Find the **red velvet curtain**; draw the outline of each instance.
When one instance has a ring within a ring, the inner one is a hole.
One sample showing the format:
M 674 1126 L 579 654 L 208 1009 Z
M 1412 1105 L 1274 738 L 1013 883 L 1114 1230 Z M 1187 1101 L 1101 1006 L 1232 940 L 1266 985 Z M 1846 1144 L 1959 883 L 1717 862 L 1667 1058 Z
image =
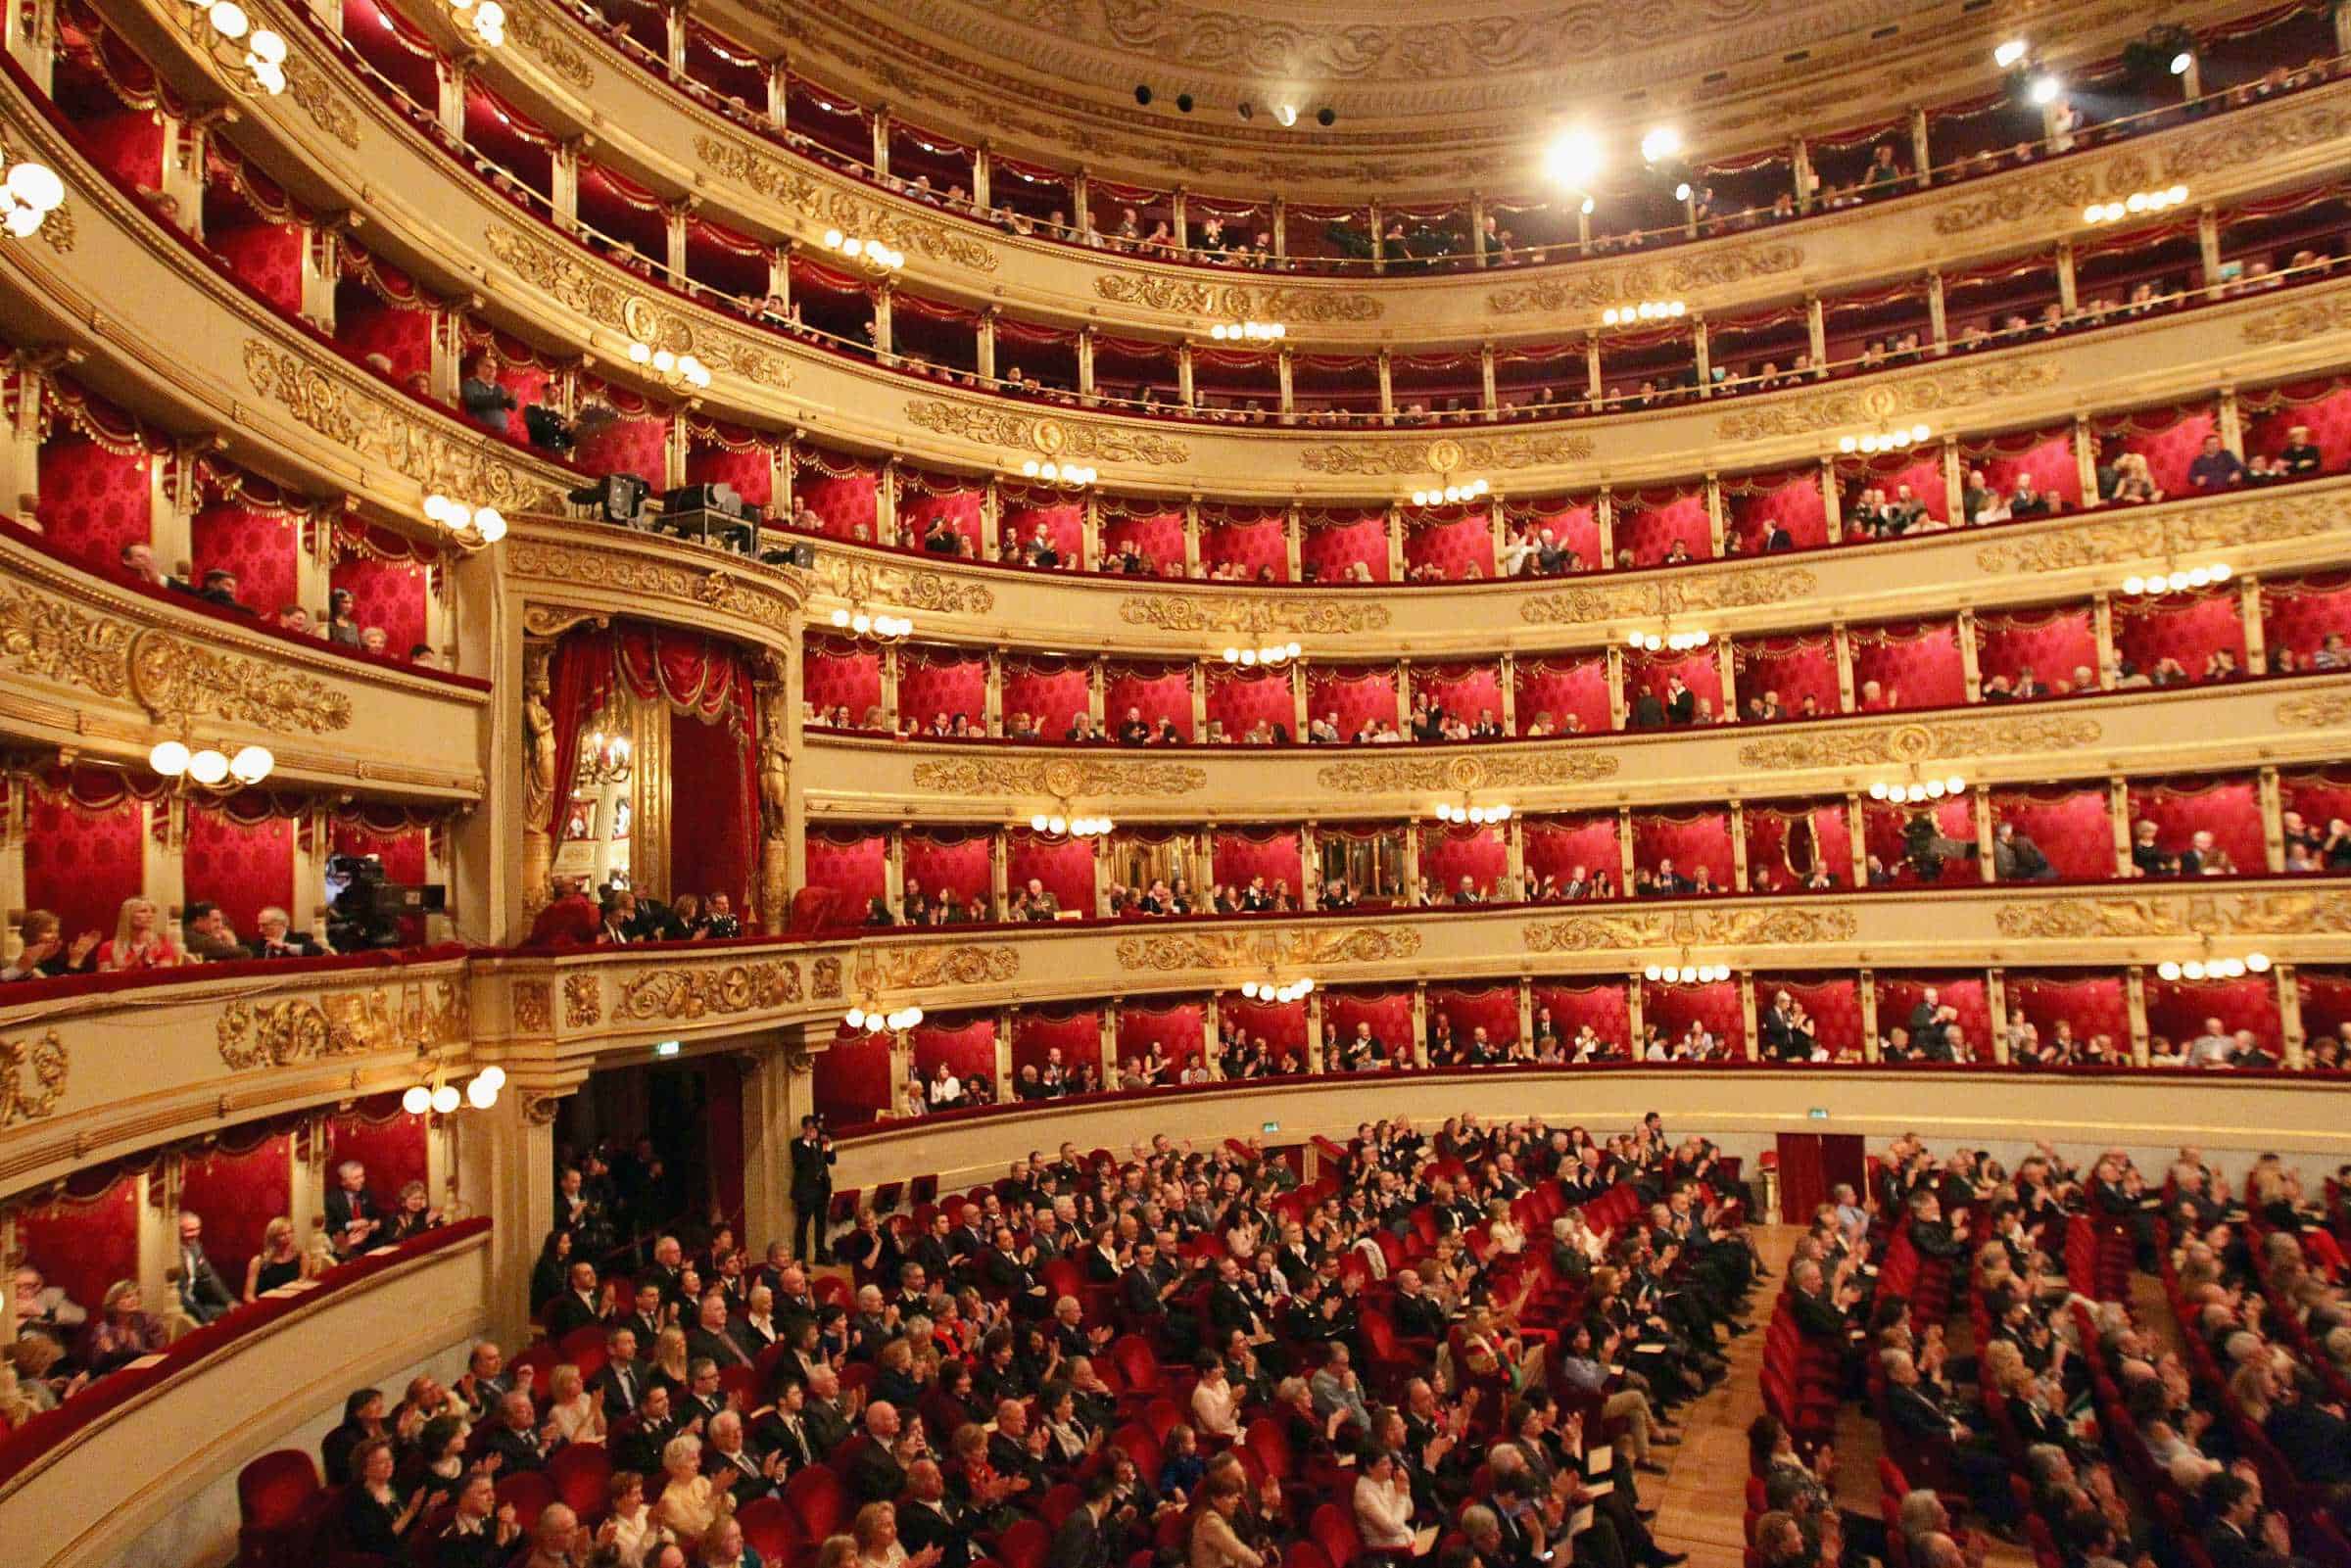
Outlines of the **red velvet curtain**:
M 329 1168 L 347 1160 L 357 1160 L 367 1168 L 370 1188 L 389 1203 L 408 1182 L 427 1179 L 429 1117 L 404 1112 L 398 1094 L 385 1094 L 362 1100 L 327 1118 L 326 1128 Z
M 140 894 L 145 883 L 141 806 L 122 787 L 120 776 L 80 770 L 34 784 L 29 797 L 24 854 L 26 906 L 57 913 L 69 937 L 95 930 L 107 939 L 115 935 L 121 902 Z
M 1144 721 L 1156 727 L 1163 718 L 1173 723 L 1178 735 L 1186 741 L 1195 740 L 1188 666 L 1173 664 L 1126 664 L 1111 662 L 1104 668 L 1104 707 L 1114 721 L 1131 708 L 1138 709 Z
M 66 1290 L 68 1297 L 96 1316 L 106 1291 L 118 1281 L 138 1279 L 137 1176 L 109 1168 L 72 1183 L 55 1198 L 18 1212 L 17 1242 L 24 1260 L 40 1270 L 47 1284 Z M 148 1311 L 162 1310 L 168 1303 L 145 1302 Z
M 256 933 L 258 912 L 264 907 L 290 908 L 293 897 L 294 820 L 273 815 L 251 823 L 234 820 L 229 813 L 212 805 L 192 804 L 186 813 L 185 886 L 189 902 L 210 901 L 218 904 L 241 938 L 250 941 Z
M 1394 665 L 1309 667 L 1306 680 L 1307 710 L 1310 721 L 1333 715 L 1342 739 L 1350 739 L 1369 727 L 1396 727 L 1398 715 L 1397 671 Z
M 256 1137 L 237 1129 L 182 1159 L 180 1204 L 182 1211 L 202 1216 L 204 1248 L 229 1289 L 241 1293 L 247 1262 L 261 1251 L 265 1230 L 271 1219 L 290 1216 L 292 1134 L 278 1130 Z M 150 1311 L 161 1304 L 149 1303 Z
M 1880 684 L 1883 693 L 1882 711 L 1960 704 L 1965 701 L 1965 683 L 1955 621 L 1922 621 L 1852 629 L 1849 636 L 1852 646 L 1856 701 L 1861 711 L 1872 711 L 1864 689 L 1871 681 Z
M 1515 664 L 1516 686 L 1515 714 L 1520 734 L 1527 733 L 1538 718 L 1549 717 L 1556 733 L 1606 734 L 1612 726 L 1606 659 L 1596 655 L 1556 658 L 1522 657 Z

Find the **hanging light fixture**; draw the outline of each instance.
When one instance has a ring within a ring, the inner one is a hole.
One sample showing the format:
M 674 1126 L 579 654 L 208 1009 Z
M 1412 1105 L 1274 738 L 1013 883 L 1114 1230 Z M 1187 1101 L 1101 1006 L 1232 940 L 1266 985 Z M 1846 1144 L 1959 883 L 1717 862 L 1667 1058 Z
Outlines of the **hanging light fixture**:
M 1270 976 L 1265 979 L 1244 981 L 1239 988 L 1243 997 L 1249 1000 L 1284 1004 L 1300 999 L 1311 994 L 1316 987 L 1316 981 L 1310 977 L 1303 977 L 1280 983 Z
M 425 498 L 422 509 L 426 517 L 444 530 L 452 540 L 469 552 L 494 545 L 505 537 L 508 525 L 501 512 L 490 506 L 470 506 L 439 493 L 432 493 Z
M 271 29 L 255 27 L 249 14 L 233 0 L 193 0 L 181 13 L 183 27 L 203 45 L 237 89 L 250 95 L 276 96 L 285 92 L 288 47 L 284 37 Z
M 274 755 L 265 747 L 255 743 L 230 752 L 223 746 L 191 747 L 184 739 L 172 738 L 159 742 L 149 751 L 149 769 L 183 792 L 191 786 L 225 795 L 261 784 L 274 769 Z
M 61 178 L 46 166 L 32 162 L 22 162 L 9 168 L 4 182 L 0 182 L 0 222 L 14 237 L 28 238 L 41 228 L 49 214 L 61 207 L 66 192 Z
M 478 1110 L 489 1110 L 495 1105 L 508 1077 L 503 1068 L 494 1065 L 484 1068 L 461 1090 L 438 1068 L 430 1080 L 413 1084 L 405 1091 L 402 1100 L 403 1109 L 410 1115 L 419 1116 L 429 1113 L 444 1116 L 454 1114 L 462 1103 Z

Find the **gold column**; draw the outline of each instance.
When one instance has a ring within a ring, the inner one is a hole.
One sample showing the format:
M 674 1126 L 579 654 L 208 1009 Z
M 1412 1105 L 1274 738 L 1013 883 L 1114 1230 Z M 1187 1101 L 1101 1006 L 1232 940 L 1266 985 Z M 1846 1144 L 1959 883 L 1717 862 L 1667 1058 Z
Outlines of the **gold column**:
M 2093 626 L 2096 644 L 2100 687 L 2110 689 L 2119 677 L 2119 659 L 2114 635 L 2112 595 L 2103 590 L 2093 595 Z
M 2080 486 L 2086 507 L 2096 504 L 2100 494 L 2097 482 L 2096 443 L 2087 415 L 2077 413 L 2074 420 L 2074 443 Z
M 2222 259 L 2216 208 L 2206 203 L 2199 209 L 2197 229 L 2202 282 L 2208 289 L 2221 283 Z
M 2150 1062 L 2149 1029 L 2145 991 L 2145 971 L 2142 966 L 2133 965 L 2126 972 L 2129 1024 L 2133 1062 L 2139 1067 L 2146 1067 Z
M 1847 829 L 1850 885 L 1857 890 L 1868 887 L 1867 850 L 1862 815 L 1862 795 L 1857 791 L 1847 791 L 1845 798 Z
M 1514 811 L 1506 824 L 1506 869 L 1509 890 L 1505 896 L 1517 900 L 1526 898 L 1524 851 L 1521 816 Z M 1525 1032 L 1522 1025 L 1521 1039 Z
M 1939 356 L 1947 354 L 1949 343 L 1946 300 L 1943 277 L 1938 268 L 1930 270 L 1928 296 L 1931 323 L 1931 332 L 1935 353 Z
M 1709 525 L 1709 546 L 1712 558 L 1721 559 L 1725 556 L 1726 537 L 1726 525 L 1720 482 L 1718 473 L 1709 471 L 1704 477 L 1704 494 Z
M 1383 345 L 1377 356 L 1377 371 L 1380 422 L 1384 425 L 1394 424 L 1395 408 L 1392 376 L 1392 365 L 1390 350 Z
M 630 880 L 632 887 L 666 901 L 673 897 L 672 879 L 671 709 L 664 699 L 630 704 L 630 726 L 633 738 L 630 788 L 634 818 L 630 847 Z
M 1285 342 L 1278 347 L 1276 355 L 1277 388 L 1277 407 L 1283 424 L 1294 423 L 1295 405 L 1291 351 Z
M 1179 184 L 1172 194 L 1172 234 L 1176 247 L 1180 250 L 1188 247 L 1188 225 L 1186 208 L 1187 191 Z
M 1843 543 L 1841 495 L 1832 458 L 1825 455 L 1820 459 L 1819 480 L 1824 505 L 1826 539 L 1831 545 Z
M 1641 1061 L 1645 1031 L 1643 980 L 1639 971 L 1626 974 L 1626 987 L 1628 1018 L 1628 1051 L 1631 1061 Z
M 1923 107 L 1914 107 L 1910 114 L 1910 131 L 1914 160 L 1918 172 L 1918 185 L 1922 190 L 1931 184 L 1932 172 L 1932 159 L 1927 113 Z
M 1832 626 L 1833 644 L 1838 674 L 1840 712 L 1848 714 L 1855 711 L 1856 687 L 1849 630 L 1842 621 Z
M 1879 1013 L 1874 971 L 1865 967 L 1859 973 L 1857 992 L 1864 1060 L 1872 1065 L 1882 1060 L 1879 1036 Z
M 1633 885 L 1636 864 L 1630 805 L 1621 805 L 1617 808 L 1619 848 L 1619 896 L 1630 896 Z
M 1319 1072 L 1323 1070 L 1326 1046 L 1324 1034 L 1324 993 L 1319 988 L 1308 995 L 1309 1008 L 1307 1023 L 1307 1065 L 1310 1071 Z
M 2116 859 L 2116 876 L 2129 879 L 2133 873 L 2132 850 L 2133 835 L 2127 782 L 2119 777 L 2108 779 L 2109 814 Z
M 1408 574 L 1404 543 L 1406 526 L 1399 503 L 1391 502 L 1386 509 L 1384 529 L 1387 546 L 1388 575 L 1391 582 L 1403 582 Z
M 2001 1066 L 2010 1065 L 2012 1058 L 2008 1027 L 2008 1012 L 2006 1002 L 2004 969 L 1993 967 L 1987 971 L 1987 1005 L 1991 1033 L 1990 1049 L 1992 1059 Z
M 1711 395 L 1710 338 L 1704 316 L 1701 313 L 1693 318 L 1695 361 L 1698 393 L 1701 399 L 1708 399 Z
M 1500 657 L 1500 680 L 1503 727 L 1506 735 L 1514 736 L 1519 734 L 1515 686 L 1515 654 L 1506 650 Z
M 1963 667 L 1964 699 L 1971 704 L 1981 701 L 1981 675 L 1975 610 L 1970 606 L 1963 606 L 1958 613 L 1958 645 Z
M 769 934 L 780 934 L 787 925 L 792 892 L 804 879 L 804 791 L 797 784 L 792 763 L 799 745 L 800 703 L 797 699 L 800 640 L 794 634 L 782 649 L 768 649 L 761 662 L 757 688 L 760 731 L 759 781 L 762 835 L 758 889 L 758 926 Z
M 2245 574 L 2237 578 L 2240 615 L 2244 630 L 2247 656 L 2246 667 L 2251 674 L 2267 674 L 2269 669 L 2266 648 L 2266 628 L 2264 619 L 2260 576 L 2256 574 Z
M 1588 402 L 1596 409 L 1604 405 L 1606 394 L 1602 363 L 1599 338 L 1597 333 L 1588 333 L 1586 356 L 1588 382 Z
M 1942 465 L 1947 515 L 1950 525 L 1955 528 L 1965 525 L 1963 475 L 1956 437 L 1948 437 L 1942 443 Z
M 2257 772 L 2259 802 L 2265 840 L 2265 856 L 2268 870 L 2274 875 L 2285 872 L 2285 849 L 2282 826 L 2283 805 L 2279 769 L 2274 765 L 2265 765 Z
M 2061 308 L 2069 317 L 2078 309 L 2078 301 L 2074 246 L 2069 238 L 2058 242 L 2056 254 L 2056 266 Z
M 1605 484 L 1596 502 L 1596 529 L 1601 559 L 1597 569 L 1604 571 L 1613 570 L 1615 557 L 1613 529 L 1614 517 L 1612 491 Z
M 1611 727 L 1621 733 L 1628 723 L 1622 647 L 1611 645 L 1606 651 L 1607 671 Z
M 2274 966 L 2272 973 L 2277 988 L 2277 1002 L 2281 1022 L 2282 1062 L 2287 1069 L 2300 1071 L 2306 1065 L 2307 1029 L 2301 1012 L 2295 965 L 2279 963 Z
M 1980 879 L 1985 884 L 1996 881 L 1994 852 L 1994 818 L 1988 790 L 1978 786 L 1972 792 L 1970 804 L 1975 838 L 1979 855 Z
M 1424 1069 L 1430 1065 L 1425 1043 L 1428 1031 L 1428 1011 L 1425 981 L 1415 981 L 1414 991 L 1412 1057 L 1416 1067 Z
M 1480 358 L 1482 408 L 1489 418 L 1498 411 L 1498 397 L 1496 377 L 1495 345 L 1489 340 L 1480 345 Z
M 1743 968 L 1737 977 L 1743 1022 L 1745 1049 L 1751 1060 L 1758 1054 L 1759 1022 L 1753 972 Z
M 1750 882 L 1750 868 L 1745 807 L 1743 802 L 1735 800 L 1730 803 L 1732 868 L 1733 888 L 1742 893 L 1748 889 Z

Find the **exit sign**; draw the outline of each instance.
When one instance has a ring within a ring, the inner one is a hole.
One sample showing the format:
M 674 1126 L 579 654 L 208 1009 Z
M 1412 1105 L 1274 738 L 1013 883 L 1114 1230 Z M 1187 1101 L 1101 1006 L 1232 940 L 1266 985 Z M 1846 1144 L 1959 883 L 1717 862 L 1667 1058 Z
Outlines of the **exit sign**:
M 1271 1135 L 1279 1132 L 1279 1125 L 1277 1121 L 1269 1120 L 1261 1123 L 1261 1133 L 1265 1135 Z
M 1830 1115 L 1828 1109 L 1815 1107 L 1809 1109 L 1808 1113 L 1809 1119 L 1828 1119 Z

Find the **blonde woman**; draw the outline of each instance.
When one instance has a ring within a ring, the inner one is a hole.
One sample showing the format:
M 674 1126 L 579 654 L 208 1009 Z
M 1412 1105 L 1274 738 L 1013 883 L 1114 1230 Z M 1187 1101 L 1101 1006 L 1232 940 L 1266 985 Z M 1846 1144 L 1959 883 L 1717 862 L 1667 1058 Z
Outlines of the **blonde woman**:
M 648 1382 L 669 1385 L 673 1404 L 689 1392 L 691 1387 L 688 1343 L 685 1331 L 674 1324 L 662 1330 L 655 1343 L 647 1372 Z
M 852 1522 L 851 1533 L 855 1545 L 854 1564 L 859 1568 L 934 1568 L 942 1554 L 941 1546 L 935 1543 L 910 1557 L 899 1541 L 893 1504 L 878 1500 L 860 1507 Z
M 731 1509 L 732 1494 L 720 1489 L 700 1471 L 701 1441 L 691 1434 L 672 1438 L 661 1452 L 666 1482 L 652 1512 L 655 1521 L 681 1541 L 697 1541 L 706 1533 L 722 1511 Z
M 281 1216 L 268 1221 L 260 1253 L 249 1261 L 243 1296 L 245 1303 L 255 1302 L 260 1296 L 304 1278 L 308 1271 L 307 1263 L 296 1242 L 293 1224 L 289 1218 Z
M 600 1402 L 587 1392 L 584 1378 L 578 1365 L 563 1362 L 554 1368 L 550 1381 L 551 1402 L 548 1412 L 549 1421 L 557 1429 L 562 1444 L 601 1443 L 606 1435 L 604 1417 Z
M 1496 1199 L 1488 1207 L 1488 1237 L 1492 1252 L 1504 1256 L 1515 1256 L 1523 1252 L 1526 1240 L 1524 1230 L 1512 1216 L 1508 1200 Z
M 102 973 L 135 972 L 175 967 L 185 962 L 181 953 L 162 930 L 159 908 L 153 901 L 140 895 L 125 899 L 120 907 L 116 934 L 98 948 L 95 968 Z

